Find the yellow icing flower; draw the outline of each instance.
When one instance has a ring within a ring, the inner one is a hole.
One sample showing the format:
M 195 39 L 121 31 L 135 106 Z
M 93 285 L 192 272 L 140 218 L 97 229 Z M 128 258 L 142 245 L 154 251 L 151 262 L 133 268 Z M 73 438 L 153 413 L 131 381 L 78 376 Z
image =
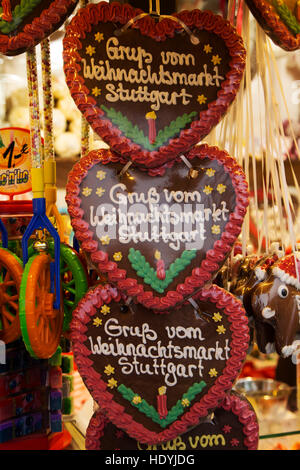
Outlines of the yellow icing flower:
M 212 177 L 213 177 L 216 171 L 217 170 L 211 169 L 213 168 L 209 168 L 208 170 L 207 168 L 206 174 L 207 176 Z
M 132 402 L 132 403 L 137 405 L 138 404 L 142 402 L 142 400 L 140 396 L 137 395 L 133 397 Z
M 220 234 L 220 226 L 218 225 L 214 225 L 211 227 L 211 231 L 213 235 L 214 234 L 216 235 Z
M 222 315 L 218 312 L 214 313 L 214 314 L 212 318 L 215 322 L 218 322 L 222 320 Z
M 92 188 L 85 187 L 84 189 L 83 187 L 82 194 L 82 195 L 86 197 L 90 196 L 92 192 Z
M 104 315 L 108 314 L 109 312 L 110 314 L 110 307 L 106 305 L 103 305 L 101 308 L 101 313 Z
M 92 90 L 92 94 L 97 97 L 101 94 L 101 89 L 97 88 L 99 87 L 94 87 Z
M 220 184 L 217 185 L 217 190 L 220 194 L 224 193 L 226 189 L 226 185 Z
M 101 319 L 98 317 L 96 317 L 93 321 L 93 325 L 97 327 L 101 326 L 102 324 L 102 319 Z
M 214 65 L 216 65 L 220 64 L 222 59 L 218 56 L 220 55 L 213 55 L 212 59 L 210 60 L 212 61 Z
M 206 185 L 203 190 L 203 192 L 207 195 L 208 195 L 212 192 L 213 188 L 211 186 L 207 185 Z
M 217 330 L 216 330 L 218 334 L 224 334 L 226 331 L 225 327 L 223 325 L 219 325 L 217 328 Z
M 213 368 L 209 370 L 209 373 L 210 377 L 216 377 L 218 374 L 217 370 L 214 368 Z
M 100 240 L 102 245 L 108 245 L 110 241 L 110 239 L 108 235 L 101 237 L 101 239 Z
M 183 407 L 186 407 L 190 405 L 190 401 L 186 398 L 182 399 L 181 403 Z
M 122 259 L 122 254 L 121 252 L 118 252 L 114 253 L 113 257 L 115 261 L 121 261 Z
M 95 35 L 95 40 L 100 43 L 104 38 L 104 37 L 103 33 L 97 32 Z
M 99 187 L 98 189 L 97 187 L 96 194 L 100 197 L 102 197 L 103 193 L 104 195 L 105 189 L 101 187 Z
M 207 54 L 212 52 L 212 46 L 211 48 L 210 44 L 206 44 L 204 47 L 204 52 L 207 53 Z
M 116 387 L 117 387 L 118 383 L 117 382 L 114 378 L 112 378 L 108 380 L 108 387 L 112 389 Z
M 96 175 L 96 176 L 100 181 L 104 180 L 106 176 L 106 172 L 102 170 L 99 170 Z
M 105 365 L 104 373 L 109 376 L 113 374 L 114 374 L 115 370 L 114 367 L 110 366 L 112 365 L 107 365 L 106 367 Z
M 96 50 L 94 46 L 88 45 L 90 46 L 86 47 L 86 54 L 90 55 L 91 57 L 94 53 L 95 55 Z
M 202 95 L 198 95 L 198 96 L 197 100 L 200 105 L 205 104 L 207 100 L 207 96 L 206 98 L 202 93 Z

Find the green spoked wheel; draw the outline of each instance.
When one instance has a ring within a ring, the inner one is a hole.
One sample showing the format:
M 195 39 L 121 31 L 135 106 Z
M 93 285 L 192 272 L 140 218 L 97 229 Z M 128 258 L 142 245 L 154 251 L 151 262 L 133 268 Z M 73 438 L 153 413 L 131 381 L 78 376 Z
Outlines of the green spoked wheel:
M 73 311 L 77 305 L 80 299 L 84 296 L 88 289 L 88 279 L 86 270 L 76 251 L 67 244 L 62 243 L 60 246 L 61 254 L 61 264 L 60 268 L 61 280 L 61 284 L 63 295 L 64 323 L 63 321 L 63 332 L 68 331 L 72 316 Z M 49 253 L 54 257 L 54 242 L 49 242 Z
M 18 339 L 21 335 L 19 315 L 19 294 L 21 281 L 23 272 L 23 268 L 21 260 L 12 252 L 4 248 L 0 248 L 0 339 L 6 343 L 10 343 Z

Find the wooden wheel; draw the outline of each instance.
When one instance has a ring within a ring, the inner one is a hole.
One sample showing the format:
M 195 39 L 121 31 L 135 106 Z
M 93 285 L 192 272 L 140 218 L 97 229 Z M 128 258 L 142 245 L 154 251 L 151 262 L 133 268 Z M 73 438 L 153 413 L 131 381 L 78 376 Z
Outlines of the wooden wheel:
M 8 250 L 0 247 L 0 339 L 6 343 L 10 343 L 18 339 L 21 335 L 19 316 L 19 294 L 21 281 L 23 272 L 22 263 L 18 257 Z
M 39 254 L 30 258 L 29 262 L 25 266 L 20 289 L 20 322 L 23 340 L 28 351 L 33 357 L 44 359 L 50 358 L 56 351 L 60 341 L 62 331 L 63 319 L 63 309 L 57 310 L 53 308 L 53 304 L 55 297 L 55 292 L 51 292 L 52 285 L 50 268 L 51 262 L 51 257 L 46 254 Z

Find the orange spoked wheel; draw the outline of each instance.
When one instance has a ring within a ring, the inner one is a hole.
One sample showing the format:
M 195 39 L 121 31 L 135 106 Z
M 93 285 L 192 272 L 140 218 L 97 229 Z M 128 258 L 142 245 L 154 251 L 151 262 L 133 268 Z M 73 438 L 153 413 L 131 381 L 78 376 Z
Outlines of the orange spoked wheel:
M 63 320 L 63 309 L 55 310 L 53 304 L 55 297 L 55 291 L 51 277 L 51 257 L 46 254 L 37 254 L 29 259 L 28 263 L 26 264 L 22 278 L 20 290 L 20 322 L 23 340 L 28 351 L 34 358 L 48 359 L 55 353 L 59 344 L 62 332 Z
M 20 287 L 23 271 L 22 262 L 18 257 L 8 250 L 0 247 L 0 339 L 6 343 L 10 343 L 18 339 L 21 335 L 19 316 L 19 295 Z

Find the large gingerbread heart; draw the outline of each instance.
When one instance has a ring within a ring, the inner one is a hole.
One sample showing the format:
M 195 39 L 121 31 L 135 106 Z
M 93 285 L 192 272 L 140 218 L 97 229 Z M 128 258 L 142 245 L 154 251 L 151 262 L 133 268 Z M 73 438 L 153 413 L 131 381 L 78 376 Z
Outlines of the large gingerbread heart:
M 225 113 L 238 91 L 245 67 L 245 51 L 242 40 L 228 21 L 208 11 L 203 12 L 199 10 L 185 11 L 159 21 L 126 4 L 100 2 L 79 11 L 68 27 L 64 41 L 64 68 L 67 82 L 74 100 L 78 107 L 97 134 L 116 152 L 142 165 L 153 167 L 160 165 L 189 150 L 209 133 Z M 133 20 L 140 14 L 138 21 Z
M 225 398 L 223 403 L 219 407 L 215 409 L 213 414 L 202 421 L 190 431 L 177 437 L 173 440 L 159 445 L 152 445 L 142 444 L 130 437 L 111 423 L 100 408 L 95 412 L 91 419 L 86 432 L 86 450 L 132 450 L 137 451 L 141 450 L 176 451 L 188 450 L 192 451 L 207 450 L 257 450 L 259 437 L 258 432 L 258 423 L 256 415 L 249 401 L 244 397 L 234 392 L 230 392 Z
M 290 51 L 299 49 L 300 45 L 300 8 L 298 0 L 246 0 L 247 5 L 260 25 L 273 41 L 276 44 L 285 50 Z
M 111 422 L 141 443 L 156 444 L 173 439 L 196 425 L 223 401 L 238 375 L 246 355 L 249 339 L 248 321 L 240 301 L 216 285 L 202 290 L 195 300 L 197 308 L 189 303 L 164 315 L 159 315 L 139 305 L 132 304 L 128 307 L 115 288 L 98 285 L 91 289 L 79 303 L 73 314 L 71 325 L 71 337 L 75 360 L 79 371 L 89 391 Z
M 68 16 L 72 13 L 78 3 L 78 0 L 1 0 L 0 5 L 1 18 L 0 21 L 0 53 L 7 55 L 15 55 L 23 53 L 36 45 L 60 27 Z
M 76 163 L 68 178 L 66 199 L 76 237 L 93 265 L 98 271 L 107 275 L 109 282 L 115 285 L 123 292 L 148 308 L 163 311 L 183 302 L 210 281 L 223 264 L 241 230 L 248 203 L 247 185 L 244 174 L 234 159 L 216 147 L 201 145 L 189 153 L 187 163 L 193 166 L 192 173 L 180 158 L 156 170 L 144 171 L 131 167 L 121 175 L 125 160 L 107 150 L 93 151 Z

